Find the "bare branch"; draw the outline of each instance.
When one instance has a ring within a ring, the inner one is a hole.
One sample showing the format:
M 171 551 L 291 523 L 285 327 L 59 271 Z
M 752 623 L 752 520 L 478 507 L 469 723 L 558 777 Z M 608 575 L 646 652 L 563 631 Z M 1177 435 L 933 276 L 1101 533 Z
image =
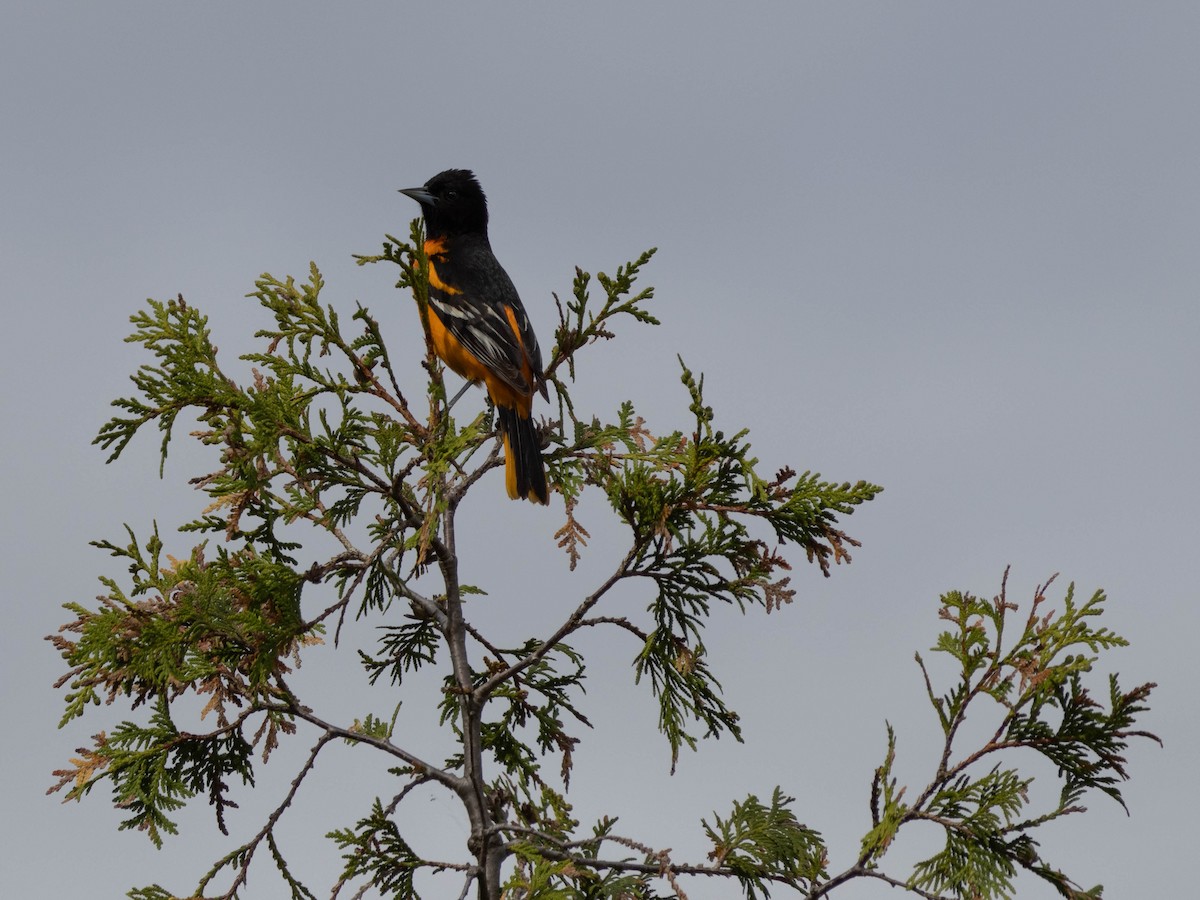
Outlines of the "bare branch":
M 508 667 L 495 673 L 474 691 L 477 702 L 483 703 L 498 686 L 543 658 L 568 635 L 580 628 L 588 613 L 604 596 L 611 588 L 624 578 L 630 575 L 630 565 L 636 555 L 636 548 L 631 547 L 616 569 L 602 585 L 579 605 L 559 628 L 530 654 Z

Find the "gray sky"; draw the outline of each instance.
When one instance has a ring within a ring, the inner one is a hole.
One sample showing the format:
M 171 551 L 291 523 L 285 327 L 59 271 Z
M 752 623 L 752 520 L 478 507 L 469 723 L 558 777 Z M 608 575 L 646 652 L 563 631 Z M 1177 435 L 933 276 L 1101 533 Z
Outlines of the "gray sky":
M 1200 245 L 1200 15 L 1195 4 L 777 4 L 771 11 L 714 4 L 479 5 L 22 3 L 0 30 L 0 231 L 7 331 L 3 490 L 9 625 L 2 633 L 6 895 L 108 897 L 157 880 L 185 891 L 223 850 L 203 802 L 183 816 L 184 834 L 156 853 L 141 835 L 118 832 L 106 789 L 81 806 L 42 796 L 54 769 L 120 710 L 58 730 L 60 660 L 41 639 L 66 619 L 61 602 L 90 600 L 120 567 L 86 542 L 159 522 L 176 556 L 190 543 L 169 530 L 206 503 L 185 484 L 211 461 L 181 444 L 158 481 L 151 434 L 112 467 L 89 443 L 144 356 L 122 341 L 143 298 L 182 295 L 208 313 L 227 366 L 267 321 L 246 295 L 259 272 L 303 276 L 314 259 L 327 276 L 326 300 L 348 311 L 361 299 L 413 360 L 406 377 L 418 384 L 421 342 L 412 301 L 392 290 L 392 271 L 354 266 L 350 254 L 375 252 L 385 231 L 403 235 L 417 207 L 395 192 L 452 165 L 475 168 L 492 203 L 492 241 L 548 346 L 554 319 L 551 291 L 568 294 L 574 266 L 609 271 L 651 245 L 661 250 L 646 272 L 662 324 L 586 354 L 577 396 L 601 414 L 632 397 L 657 432 L 686 424 L 675 353 L 703 372 L 720 428 L 748 427 L 763 463 L 884 484 L 886 492 L 846 523 L 865 544 L 829 581 L 801 567 L 795 604 L 770 618 L 719 610 L 710 648 L 729 703 L 744 715 L 746 745 L 722 741 L 685 756 L 671 781 L 651 699 L 630 687 L 633 646 L 599 635 L 587 701 L 598 731 L 584 735 L 571 795 L 583 820 L 620 814 L 624 832 L 683 857 L 703 856 L 698 818 L 781 784 L 803 821 L 827 835 L 835 871 L 849 864 L 868 823 L 867 792 L 889 720 L 899 733 L 898 776 L 918 789 L 934 768 L 933 722 L 911 654 L 933 643 L 938 594 L 956 587 L 991 596 L 1009 563 L 1011 596 L 1024 602 L 1047 576 L 1110 592 L 1108 624 L 1134 643 L 1109 658 L 1126 686 L 1159 681 L 1146 725 L 1167 742 L 1131 748 L 1130 817 L 1099 796 L 1088 815 L 1044 834 L 1044 856 L 1112 898 L 1171 895 L 1194 878 L 1198 675 L 1196 586 Z M 582 570 L 570 576 L 552 538 L 562 511 L 505 502 L 498 481 L 480 486 L 463 528 L 467 556 L 490 516 L 508 521 L 507 569 L 480 547 L 468 577 L 492 591 L 476 617 L 516 636 L 547 630 L 609 571 L 623 547 L 600 501 L 583 509 L 595 537 Z M 342 748 L 354 779 L 324 760 L 288 835 L 304 872 L 325 887 L 336 877 L 337 853 L 319 834 L 354 821 L 389 785 L 369 753 Z M 350 653 L 307 658 L 303 682 L 331 716 L 391 709 L 386 692 L 359 699 Z M 235 838 L 251 836 L 294 774 L 282 757 L 230 821 Z M 434 853 L 453 855 L 461 813 L 432 799 L 414 822 Z M 402 721 L 415 746 L 433 746 L 417 702 Z M 281 896 L 265 858 L 251 883 L 254 897 Z M 630 590 L 610 610 L 638 611 L 646 600 Z M 712 884 L 692 884 L 692 900 L 729 895 Z M 514 599 L 531 571 L 546 593 Z M 886 888 L 854 886 L 845 897 L 884 897 Z M 1052 896 L 1027 882 L 1022 897 Z

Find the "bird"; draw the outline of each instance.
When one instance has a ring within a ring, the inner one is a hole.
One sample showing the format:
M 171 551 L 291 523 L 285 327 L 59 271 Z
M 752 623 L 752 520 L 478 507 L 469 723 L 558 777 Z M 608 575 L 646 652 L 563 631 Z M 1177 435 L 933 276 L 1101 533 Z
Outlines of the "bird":
M 506 488 L 509 498 L 548 504 L 548 489 L 538 433 L 531 413 L 535 392 L 549 400 L 540 349 L 525 308 L 512 281 L 492 251 L 488 235 L 488 210 L 486 196 L 472 170 L 450 168 L 430 178 L 423 186 L 398 191 L 420 204 L 425 227 L 424 252 L 428 260 L 428 300 L 426 334 L 436 354 L 448 367 L 472 384 L 483 384 L 496 410 L 505 453 Z

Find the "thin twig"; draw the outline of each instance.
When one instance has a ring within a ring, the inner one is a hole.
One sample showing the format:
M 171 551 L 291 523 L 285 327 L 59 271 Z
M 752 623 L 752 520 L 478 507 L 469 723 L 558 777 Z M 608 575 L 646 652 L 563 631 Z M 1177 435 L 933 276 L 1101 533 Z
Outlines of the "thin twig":
M 267 822 L 251 841 L 243 847 L 244 857 L 237 874 L 228 890 L 222 897 L 227 900 L 235 896 L 239 888 L 245 885 L 252 859 L 259 845 L 272 831 L 284 812 L 291 804 L 303 780 L 312 769 L 321 750 L 333 739 L 334 735 L 327 732 L 321 736 L 313 747 L 304 765 L 293 780 L 284 799 L 269 816 Z M 199 886 L 203 891 L 204 883 Z
M 928 900 L 956 900 L 946 895 L 931 893 L 894 878 L 876 870 L 865 870 L 858 874 L 863 876 L 877 879 L 883 881 L 893 887 L 900 888 L 906 892 L 912 893 Z
M 406 749 L 393 743 L 389 739 L 380 738 L 332 724 L 320 718 L 306 707 L 292 706 L 264 706 L 263 709 L 271 709 L 287 713 L 310 723 L 325 731 L 331 737 L 339 737 L 352 742 L 365 744 L 374 747 L 397 757 L 418 771 L 429 776 L 431 780 L 435 781 L 457 793 L 462 789 L 462 779 L 436 766 L 430 764 Z
M 478 875 L 478 869 L 473 867 L 468 871 L 462 890 L 459 895 L 458 900 L 465 900 L 469 892 L 472 883 Z
M 632 633 L 644 642 L 649 640 L 649 634 L 636 627 L 627 618 L 623 617 L 600 616 L 585 619 L 579 622 L 579 627 L 592 627 L 607 624 L 611 624 L 616 625 Z
M 588 613 L 614 585 L 631 573 L 629 567 L 636 553 L 636 547 L 631 547 L 616 569 L 602 585 L 582 602 L 559 628 L 530 654 L 508 667 L 494 674 L 474 690 L 474 694 L 478 702 L 484 702 L 498 686 L 543 658 L 567 636 L 579 628 Z

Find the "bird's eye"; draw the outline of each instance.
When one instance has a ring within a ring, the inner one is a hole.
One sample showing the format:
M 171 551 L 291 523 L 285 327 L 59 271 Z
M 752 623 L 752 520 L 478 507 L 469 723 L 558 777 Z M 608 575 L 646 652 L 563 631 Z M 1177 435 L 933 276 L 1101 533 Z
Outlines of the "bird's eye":
M 457 191 L 453 190 L 446 191 L 445 198 L 447 200 L 453 200 L 457 198 Z

